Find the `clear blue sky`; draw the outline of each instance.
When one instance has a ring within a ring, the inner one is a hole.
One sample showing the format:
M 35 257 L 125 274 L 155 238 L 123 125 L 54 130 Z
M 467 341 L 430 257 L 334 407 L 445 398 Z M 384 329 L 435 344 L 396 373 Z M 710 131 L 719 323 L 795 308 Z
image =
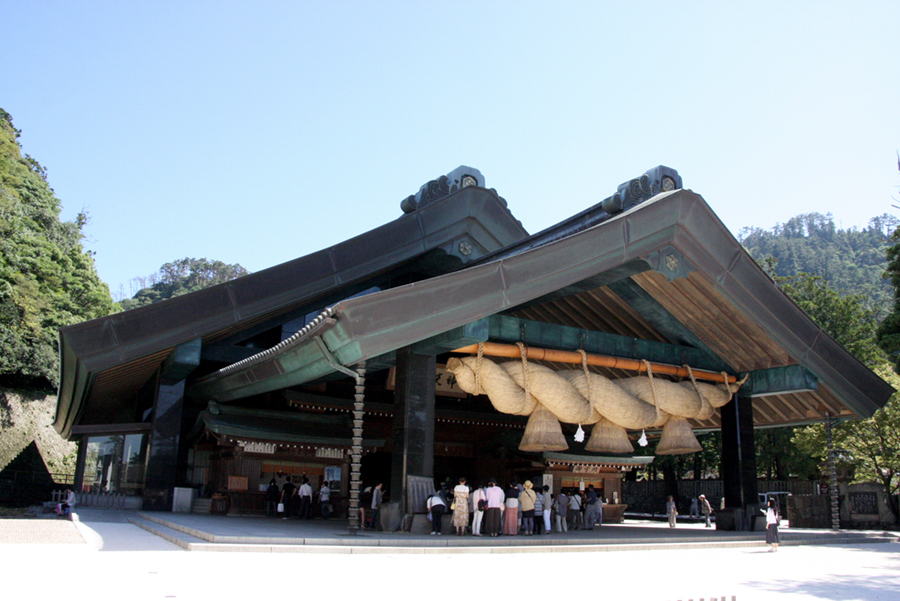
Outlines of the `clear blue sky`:
M 147 276 L 168 261 L 190 256 L 239 263 L 254 272 L 321 249 L 401 216 L 399 202 L 426 182 L 463 164 L 478 167 L 531 233 L 600 201 L 624 181 L 660 163 L 678 169 L 686 186 L 702 195 L 733 233 L 746 226 L 769 228 L 803 212 L 832 212 L 841 227 L 865 226 L 871 217 L 889 212 L 898 195 L 897 149 L 900 145 L 900 1 L 732 2 L 50 2 L 9 0 L 0 4 L 3 41 L 0 106 L 12 115 L 24 150 L 44 165 L 68 220 L 86 208 L 93 218 L 85 231 L 100 275 L 115 295 L 135 276 Z

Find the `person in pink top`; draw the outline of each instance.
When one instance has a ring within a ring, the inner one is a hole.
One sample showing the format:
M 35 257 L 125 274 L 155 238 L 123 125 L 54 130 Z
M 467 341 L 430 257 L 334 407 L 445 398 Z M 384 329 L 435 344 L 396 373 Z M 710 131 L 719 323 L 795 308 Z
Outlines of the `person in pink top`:
M 487 508 L 485 512 L 484 523 L 485 533 L 490 536 L 495 537 L 499 535 L 501 531 L 501 522 L 502 512 L 504 507 L 505 495 L 501 488 L 497 486 L 495 480 L 491 479 L 485 492 L 487 504 Z

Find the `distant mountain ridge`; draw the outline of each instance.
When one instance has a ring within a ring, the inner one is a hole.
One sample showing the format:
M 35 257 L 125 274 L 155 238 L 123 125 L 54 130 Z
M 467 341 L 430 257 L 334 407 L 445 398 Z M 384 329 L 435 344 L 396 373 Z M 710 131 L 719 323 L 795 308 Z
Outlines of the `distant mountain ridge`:
M 886 316 L 893 302 L 893 291 L 890 280 L 883 278 L 887 265 L 886 251 L 892 244 L 891 235 L 900 224 L 900 219 L 888 214 L 873 217 L 865 228 L 837 229 L 832 214 L 808 213 L 793 217 L 784 224 L 776 224 L 772 229 L 744 228 L 738 233 L 738 240 L 759 263 L 770 257 L 776 258 L 775 275 L 786 277 L 802 273 L 808 273 L 822 277 L 829 287 L 844 295 L 861 295 L 865 297 L 864 306 L 873 311 L 879 323 Z

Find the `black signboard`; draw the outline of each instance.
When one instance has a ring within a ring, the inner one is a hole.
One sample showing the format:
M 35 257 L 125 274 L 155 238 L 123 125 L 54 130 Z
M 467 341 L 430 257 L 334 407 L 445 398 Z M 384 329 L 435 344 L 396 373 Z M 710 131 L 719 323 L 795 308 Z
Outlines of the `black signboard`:
M 861 514 L 878 515 L 877 494 L 873 492 L 851 492 L 849 495 L 851 510 L 852 514 Z

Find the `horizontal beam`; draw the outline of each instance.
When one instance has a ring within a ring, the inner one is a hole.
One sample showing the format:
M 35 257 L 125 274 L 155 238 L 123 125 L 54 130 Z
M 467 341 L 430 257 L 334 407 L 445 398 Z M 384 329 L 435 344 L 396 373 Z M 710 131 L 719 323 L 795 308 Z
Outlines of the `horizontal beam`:
M 148 431 L 152 430 L 152 424 L 148 423 L 127 423 L 123 424 L 108 424 L 82 425 L 74 426 L 71 432 L 73 436 L 100 436 L 122 434 L 130 434 Z
M 705 370 L 693 370 L 689 372 L 687 368 L 638 360 L 591 354 L 586 354 L 586 361 L 587 365 L 643 372 L 647 371 L 648 364 L 653 373 L 684 377 L 688 377 L 692 373 L 695 379 L 708 381 L 733 383 L 738 380 L 735 376 L 726 374 L 710 372 Z M 526 347 L 526 355 L 529 360 L 545 361 L 562 363 L 581 364 L 583 360 L 581 353 L 576 352 Z M 488 342 L 483 344 L 482 355 L 489 356 L 516 358 L 521 357 L 521 349 L 517 346 Z M 475 354 L 479 352 L 479 343 L 455 350 L 456 353 L 469 354 Z
M 741 396 L 760 397 L 799 392 L 818 390 L 818 378 L 811 371 L 800 365 L 795 364 L 750 372 L 746 374 L 749 378 L 741 390 Z
M 675 365 L 690 365 L 695 368 L 716 372 L 733 371 L 716 356 L 705 350 L 690 346 L 654 341 L 561 325 L 518 318 L 506 315 L 494 315 L 488 318 L 489 324 L 488 337 L 478 341 L 519 342 L 542 348 L 568 349 L 583 349 L 587 352 L 625 358 Z

